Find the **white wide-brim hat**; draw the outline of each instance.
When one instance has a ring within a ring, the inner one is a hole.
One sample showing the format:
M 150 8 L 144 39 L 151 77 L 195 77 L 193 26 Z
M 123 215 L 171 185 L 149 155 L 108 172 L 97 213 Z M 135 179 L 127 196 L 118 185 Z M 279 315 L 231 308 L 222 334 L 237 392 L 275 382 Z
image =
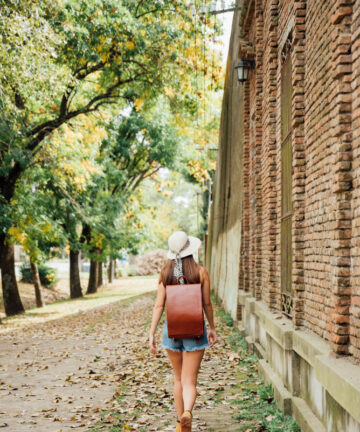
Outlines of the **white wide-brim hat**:
M 184 231 L 176 231 L 170 236 L 168 240 L 169 250 L 167 255 L 168 259 L 175 259 L 178 253 L 181 258 L 187 256 L 192 255 L 197 252 L 201 245 L 201 241 L 198 237 L 188 236 Z

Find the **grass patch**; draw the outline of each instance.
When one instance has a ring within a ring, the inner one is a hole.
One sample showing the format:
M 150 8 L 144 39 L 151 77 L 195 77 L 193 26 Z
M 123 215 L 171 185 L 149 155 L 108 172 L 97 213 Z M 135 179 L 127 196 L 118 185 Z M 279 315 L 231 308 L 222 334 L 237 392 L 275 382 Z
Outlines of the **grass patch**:
M 239 431 L 268 432 L 300 432 L 300 429 L 295 420 L 291 417 L 284 415 L 275 402 L 273 391 L 271 385 L 265 385 L 263 381 L 258 374 L 258 360 L 256 356 L 250 353 L 247 349 L 245 340 L 238 332 L 234 326 L 230 315 L 222 309 L 217 313 L 221 320 L 228 329 L 226 339 L 230 348 L 238 354 L 240 359 L 235 373 L 239 381 L 239 388 L 241 392 L 238 397 L 232 403 L 238 406 L 238 408 L 235 418 L 239 423 Z
M 219 299 L 214 292 L 215 291 L 211 291 L 210 294 L 211 299 L 212 303 L 213 303 L 218 306 L 220 307 L 221 305 Z
M 115 302 L 121 301 L 125 301 L 125 307 L 127 300 L 131 302 L 133 298 L 155 290 L 156 288 L 156 280 L 148 280 L 145 285 L 141 279 L 128 279 L 126 280 L 116 280 L 113 284 L 104 286 L 98 289 L 98 293 L 87 295 L 78 299 L 73 299 L 63 300 L 47 305 L 42 308 L 35 308 L 28 310 L 22 314 L 3 318 L 0 327 L 0 334 L 10 331 L 61 318 Z M 86 328 L 83 332 L 92 332 L 95 328 Z
M 272 387 L 269 385 L 260 384 L 257 389 L 257 391 L 244 392 L 242 398 L 233 402 L 239 404 L 239 411 L 235 417 L 242 425 L 240 430 L 248 430 L 250 425 L 256 427 L 256 431 L 278 432 L 282 431 L 287 432 L 300 432 L 300 429 L 293 417 L 285 416 L 277 406 L 274 400 Z
M 130 410 L 127 414 L 127 419 L 125 419 L 125 414 L 117 412 L 116 410 L 107 410 L 101 412 L 101 417 L 96 423 L 96 424 L 89 429 L 86 430 L 86 432 L 98 432 L 106 430 L 108 432 L 121 432 L 134 430 L 130 425 L 131 423 L 136 421 L 142 413 L 142 409 L 136 409 Z M 147 432 L 148 429 L 144 427 L 140 427 L 138 432 Z
M 222 322 L 223 323 L 227 326 L 229 327 L 233 327 L 234 325 L 234 323 L 233 318 L 232 318 L 230 313 L 225 311 L 222 307 L 217 313 L 217 316 L 219 316 Z

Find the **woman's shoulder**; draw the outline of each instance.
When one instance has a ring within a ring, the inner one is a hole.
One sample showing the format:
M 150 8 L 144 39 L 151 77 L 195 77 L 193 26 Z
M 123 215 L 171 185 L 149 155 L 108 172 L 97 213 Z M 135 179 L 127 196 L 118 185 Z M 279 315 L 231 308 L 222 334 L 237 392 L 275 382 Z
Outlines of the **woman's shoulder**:
M 207 278 L 209 278 L 209 274 L 207 268 L 198 264 L 198 267 L 200 276 L 200 280 L 203 281 Z

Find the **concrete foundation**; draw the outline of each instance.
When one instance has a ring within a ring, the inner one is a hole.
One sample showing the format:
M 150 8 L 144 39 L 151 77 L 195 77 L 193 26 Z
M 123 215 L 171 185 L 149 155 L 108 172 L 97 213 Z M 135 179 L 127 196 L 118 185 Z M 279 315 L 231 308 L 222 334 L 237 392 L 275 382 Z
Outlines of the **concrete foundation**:
M 266 383 L 271 383 L 274 389 L 275 399 L 284 413 L 293 416 L 297 421 L 303 432 L 360 432 L 360 367 L 344 357 L 336 358 L 331 352 L 328 344 L 319 337 L 308 330 L 296 330 L 290 321 L 280 314 L 269 311 L 264 302 L 256 300 L 247 293 L 240 290 L 239 297 L 242 320 L 238 322 L 238 327 L 245 337 L 248 346 L 259 358 L 259 371 Z

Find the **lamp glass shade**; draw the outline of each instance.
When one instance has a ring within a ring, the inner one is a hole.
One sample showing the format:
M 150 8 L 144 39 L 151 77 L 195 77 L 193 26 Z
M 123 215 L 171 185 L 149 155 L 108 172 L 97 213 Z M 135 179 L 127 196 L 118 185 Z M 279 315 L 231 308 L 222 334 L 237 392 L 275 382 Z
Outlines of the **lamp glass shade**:
M 244 59 L 241 59 L 235 68 L 237 72 L 238 81 L 241 82 L 245 82 L 248 78 L 249 71 L 250 67 L 250 65 L 248 61 Z

